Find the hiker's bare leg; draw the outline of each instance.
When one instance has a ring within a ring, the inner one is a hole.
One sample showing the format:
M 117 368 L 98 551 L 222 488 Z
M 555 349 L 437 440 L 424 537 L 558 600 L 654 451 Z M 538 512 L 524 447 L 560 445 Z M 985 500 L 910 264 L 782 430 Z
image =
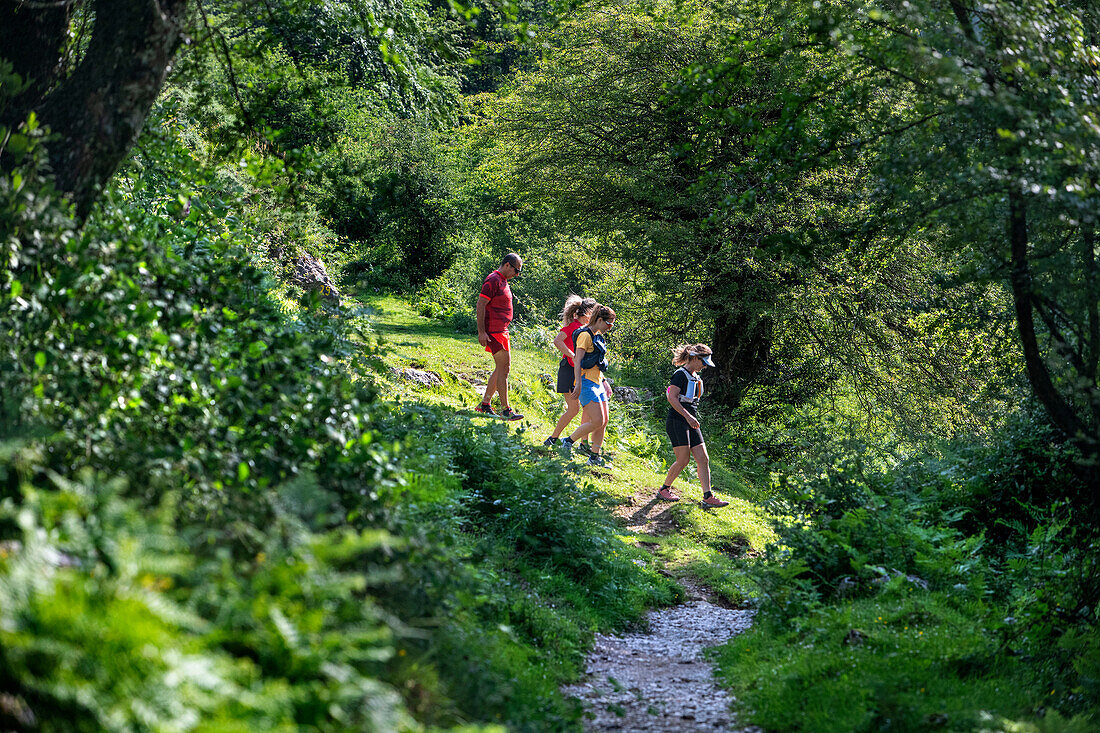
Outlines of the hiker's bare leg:
M 590 403 L 598 406 L 600 416 L 599 421 L 593 428 L 590 437 L 590 446 L 593 453 L 599 454 L 602 446 L 609 417 L 609 403 L 605 401 L 602 402 Z
M 691 450 L 691 452 L 695 458 L 697 465 L 699 479 L 703 492 L 711 492 L 711 480 L 709 464 L 709 455 L 706 448 L 705 443 L 694 446 Z
M 601 422 L 602 418 L 599 408 L 599 403 L 591 402 L 583 407 L 583 421 L 579 427 L 570 435 L 572 441 L 577 442 L 581 440 L 595 429 L 597 425 Z
M 497 373 L 495 369 L 488 378 L 484 389 L 482 402 L 485 404 L 491 404 L 491 399 L 497 390 Z
M 664 486 L 671 486 L 689 462 L 691 457 L 691 451 L 689 447 L 685 445 L 673 447 L 675 459 L 668 472 L 664 481 Z
M 551 437 L 555 439 L 559 438 L 562 432 L 572 421 L 580 411 L 579 399 L 572 396 L 572 394 L 565 394 L 566 410 L 557 422 Z
M 488 402 L 494 391 L 500 396 L 500 408 L 508 410 L 508 372 L 511 368 L 511 353 L 505 349 L 501 349 L 493 354 L 493 362 L 496 366 L 492 374 L 488 374 L 488 382 L 485 386 L 485 399 L 481 402 Z

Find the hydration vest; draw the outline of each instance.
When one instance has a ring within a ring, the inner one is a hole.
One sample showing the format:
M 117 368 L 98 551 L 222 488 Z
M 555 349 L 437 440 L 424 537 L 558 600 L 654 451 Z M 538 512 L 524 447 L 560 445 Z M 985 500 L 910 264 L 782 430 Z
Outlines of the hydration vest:
M 593 351 L 587 352 L 580 361 L 580 365 L 582 369 L 589 369 L 598 366 L 602 372 L 606 372 L 608 367 L 606 345 L 586 326 L 582 326 L 574 331 L 572 336 L 573 350 L 576 353 L 578 334 L 583 331 L 587 332 L 592 336 L 593 344 Z
M 702 380 L 698 377 L 692 374 L 684 367 L 680 367 L 678 371 L 683 370 L 688 379 L 688 384 L 686 389 L 682 390 L 679 396 L 679 401 L 683 404 L 695 405 L 701 397 L 701 386 Z

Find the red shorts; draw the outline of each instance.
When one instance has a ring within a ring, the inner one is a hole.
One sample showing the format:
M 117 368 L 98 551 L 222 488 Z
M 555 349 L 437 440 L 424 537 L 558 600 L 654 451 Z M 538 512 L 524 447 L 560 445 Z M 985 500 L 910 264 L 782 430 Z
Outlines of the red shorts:
M 486 336 L 488 336 L 488 343 L 484 350 L 495 355 L 498 351 L 510 351 L 508 333 L 501 333 L 495 334 L 491 333 Z

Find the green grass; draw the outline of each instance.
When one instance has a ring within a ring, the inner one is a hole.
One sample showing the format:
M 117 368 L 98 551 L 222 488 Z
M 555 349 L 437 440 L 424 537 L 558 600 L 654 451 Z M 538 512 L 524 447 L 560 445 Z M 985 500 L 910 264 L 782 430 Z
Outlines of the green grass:
M 863 731 L 986 731 L 1095 730 L 1093 719 L 1082 715 L 1068 721 L 1053 715 L 1042 721 L 1043 710 L 1028 702 L 1030 695 L 1020 693 L 1026 684 L 1020 660 L 1002 653 L 997 635 L 982 626 L 983 611 L 964 599 L 965 594 L 931 593 L 899 585 L 874 598 L 838 603 L 780 625 L 764 621 L 715 651 L 717 674 L 738 700 L 744 718 L 773 731 L 817 733 L 855 733 Z
M 1008 681 L 996 671 L 996 640 L 972 627 L 972 615 L 957 609 L 950 598 L 937 593 L 904 598 L 866 600 L 834 606 L 808 617 L 796 619 L 784 630 L 762 624 L 726 645 L 717 656 L 720 673 L 736 696 L 748 699 L 752 719 L 770 729 L 820 733 L 883 730 L 923 730 L 935 727 L 947 730 L 972 730 L 976 711 L 985 710 L 1014 716 L 1024 711 L 1004 708 Z

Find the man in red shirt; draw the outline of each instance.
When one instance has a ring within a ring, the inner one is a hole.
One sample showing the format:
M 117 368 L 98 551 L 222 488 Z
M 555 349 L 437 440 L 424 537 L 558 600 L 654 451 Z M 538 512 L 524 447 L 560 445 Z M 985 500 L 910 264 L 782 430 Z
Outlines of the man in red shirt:
M 512 410 L 508 402 L 508 376 L 510 369 L 510 354 L 508 336 L 508 326 L 513 316 L 513 299 L 508 281 L 521 273 L 522 260 L 516 253 L 509 253 L 503 259 L 499 268 L 486 276 L 477 304 L 478 341 L 493 356 L 495 367 L 487 382 L 482 402 L 475 411 L 489 415 L 497 415 L 489 403 L 494 393 L 499 394 L 502 411 L 499 415 L 507 420 L 519 420 L 524 416 Z

